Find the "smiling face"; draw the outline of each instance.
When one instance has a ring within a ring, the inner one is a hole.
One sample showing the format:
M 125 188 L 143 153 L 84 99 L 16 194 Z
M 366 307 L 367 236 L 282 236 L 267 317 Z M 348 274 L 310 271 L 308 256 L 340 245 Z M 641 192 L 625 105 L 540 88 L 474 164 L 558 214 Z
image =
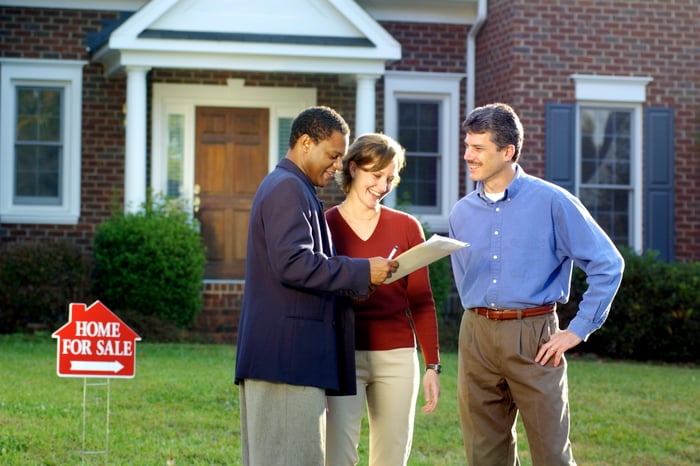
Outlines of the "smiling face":
M 334 178 L 335 172 L 342 169 L 342 157 L 346 153 L 349 143 L 349 136 L 345 135 L 338 131 L 334 131 L 329 138 L 320 141 L 316 143 L 307 134 L 300 137 L 297 143 L 304 156 L 299 157 L 297 165 L 305 173 L 315 186 L 321 187 L 325 186 L 330 180 Z
M 479 133 L 469 132 L 466 137 L 464 159 L 467 163 L 467 168 L 470 178 L 475 181 L 483 181 L 486 192 L 494 193 L 503 192 L 513 178 L 515 173 L 513 157 L 514 145 L 508 145 L 500 150 L 491 137 L 491 132 Z
M 352 181 L 348 195 L 353 197 L 368 209 L 376 209 L 383 198 L 390 193 L 394 186 L 394 182 L 398 176 L 398 168 L 396 160 L 392 160 L 383 168 L 377 170 L 370 164 L 360 167 L 354 162 L 350 162 L 350 172 L 352 177 Z

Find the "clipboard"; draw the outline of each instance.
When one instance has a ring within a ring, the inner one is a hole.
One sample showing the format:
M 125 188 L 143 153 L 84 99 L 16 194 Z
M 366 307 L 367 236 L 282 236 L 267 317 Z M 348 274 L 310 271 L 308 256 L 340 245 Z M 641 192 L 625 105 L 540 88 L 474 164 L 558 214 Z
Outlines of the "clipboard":
M 469 243 L 464 242 L 451 238 L 442 236 L 434 233 L 428 240 L 402 253 L 393 260 L 399 261 L 399 268 L 393 275 L 382 283 L 387 284 L 391 283 L 407 275 L 416 270 L 440 259 L 454 252 L 469 246 Z

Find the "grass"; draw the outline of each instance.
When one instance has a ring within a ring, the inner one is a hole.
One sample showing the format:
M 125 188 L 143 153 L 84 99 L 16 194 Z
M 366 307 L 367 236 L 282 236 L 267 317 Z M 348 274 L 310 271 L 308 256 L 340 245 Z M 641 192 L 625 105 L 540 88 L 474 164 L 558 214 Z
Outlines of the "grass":
M 108 464 L 153 465 L 239 465 L 240 445 L 237 388 L 232 382 L 235 349 L 231 346 L 137 343 L 136 376 L 132 379 L 110 379 Z M 700 369 L 691 367 L 607 361 L 571 357 L 569 374 L 574 454 L 581 465 L 651 465 L 688 466 L 700 464 Z M 56 343 L 47 333 L 32 336 L 0 335 L 0 465 L 36 465 L 81 464 L 84 378 L 63 378 L 56 376 Z M 418 410 L 410 465 L 464 465 L 461 437 L 456 406 L 456 354 L 443 354 L 442 399 L 436 412 L 428 415 Z M 101 450 L 105 447 L 106 386 L 88 386 L 86 390 L 86 450 Z M 524 432 L 519 422 L 520 456 L 523 465 L 531 465 Z M 105 464 L 105 454 L 85 455 L 84 464 Z M 363 465 L 367 460 L 366 426 L 360 452 Z M 89 383 L 104 379 L 88 379 Z

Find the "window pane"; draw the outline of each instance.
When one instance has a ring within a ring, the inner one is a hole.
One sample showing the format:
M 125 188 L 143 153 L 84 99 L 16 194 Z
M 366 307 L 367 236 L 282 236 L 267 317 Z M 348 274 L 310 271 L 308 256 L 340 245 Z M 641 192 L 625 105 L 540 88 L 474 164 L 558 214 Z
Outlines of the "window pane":
M 439 150 L 438 136 L 439 136 L 439 104 L 432 102 L 399 102 L 399 133 L 400 143 L 410 152 L 428 152 L 437 153 Z
M 630 212 L 633 189 L 631 185 L 632 175 L 632 109 L 582 107 L 580 112 L 581 156 L 580 164 L 581 184 L 579 191 L 580 198 L 583 203 L 616 244 L 628 245 L 631 238 Z
M 293 118 L 278 118 L 278 161 L 283 159 L 285 157 L 289 147 L 289 140 L 291 132 L 291 127 L 293 122 Z
M 629 185 L 631 180 L 629 166 L 631 159 L 631 110 L 618 110 L 595 108 L 581 108 L 581 142 L 582 184 L 618 184 Z
M 401 180 L 397 190 L 397 204 L 400 205 L 431 207 L 438 205 L 438 188 L 437 181 L 439 170 L 439 159 L 435 157 L 410 156 L 407 160 L 406 166 L 401 173 Z
M 55 205 L 60 203 L 62 152 L 63 154 L 62 125 L 63 88 L 17 86 L 16 91 L 17 103 L 15 149 L 15 181 L 14 202 L 18 204 L 45 205 Z
M 398 103 L 399 117 L 398 138 L 400 143 L 406 150 L 406 165 L 401 174 L 401 181 L 396 191 L 396 199 L 397 205 L 406 207 L 408 211 L 415 213 L 431 213 L 439 211 L 440 203 L 439 191 L 440 179 L 440 158 L 439 103 L 423 101 L 416 102 L 410 101 L 403 101 Z
M 168 114 L 168 121 L 167 176 L 167 181 L 166 196 L 178 197 L 182 194 L 183 172 L 184 146 L 184 115 L 178 114 Z
M 61 142 L 61 126 L 62 88 L 39 88 L 17 87 L 17 141 L 46 141 Z
M 59 162 L 61 158 L 59 146 L 25 145 L 16 147 L 15 182 L 15 202 L 22 204 L 32 204 L 43 203 L 56 204 L 59 198 L 60 169 Z M 54 199 L 49 201 L 46 197 Z
M 582 188 L 579 193 L 580 199 L 600 225 L 616 244 L 625 245 L 629 244 L 630 219 L 629 215 L 631 190 L 615 189 Z

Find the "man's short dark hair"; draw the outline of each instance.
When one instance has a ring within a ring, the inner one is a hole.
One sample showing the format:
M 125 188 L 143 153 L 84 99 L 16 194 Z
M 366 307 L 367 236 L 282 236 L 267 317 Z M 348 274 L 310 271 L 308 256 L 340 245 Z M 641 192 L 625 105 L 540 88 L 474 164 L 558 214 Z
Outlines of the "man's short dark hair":
M 299 114 L 295 119 L 292 124 L 289 142 L 289 148 L 293 147 L 301 136 L 306 134 L 317 144 L 322 141 L 330 138 L 333 132 L 337 131 L 344 135 L 349 135 L 350 131 L 349 126 L 340 114 L 331 108 L 326 106 L 314 106 L 306 109 Z
M 509 145 L 513 145 L 515 149 L 512 161 L 517 163 L 520 158 L 524 136 L 524 132 L 522 124 L 516 112 L 508 105 L 504 103 L 493 103 L 481 107 L 475 108 L 467 117 L 462 126 L 469 133 L 482 134 L 490 132 L 492 140 L 496 145 L 499 150 L 504 148 Z

